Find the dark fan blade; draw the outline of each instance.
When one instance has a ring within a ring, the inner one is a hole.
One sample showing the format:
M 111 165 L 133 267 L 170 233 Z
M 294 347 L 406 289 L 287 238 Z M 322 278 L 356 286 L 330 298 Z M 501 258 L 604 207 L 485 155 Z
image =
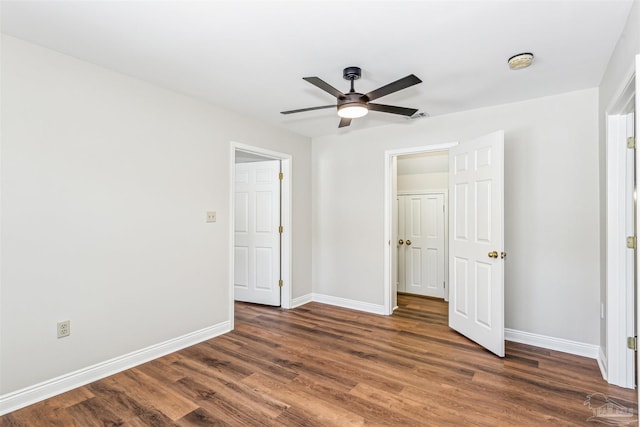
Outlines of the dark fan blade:
M 330 108 L 336 108 L 336 107 L 335 103 L 334 105 L 329 105 L 314 107 L 307 108 L 294 110 L 284 111 L 280 113 L 282 114 L 289 114 L 303 112 L 316 110 Z
M 317 77 L 304 77 L 303 79 L 308 82 L 327 92 L 337 98 L 346 96 L 341 92 L 321 79 Z
M 422 82 L 419 78 L 412 74 L 372 91 L 365 95 L 370 101 L 374 100 L 387 95 L 401 90 Z
M 419 110 L 417 109 L 400 107 L 380 104 L 372 103 L 367 103 L 369 110 L 389 113 L 402 115 L 407 116 L 412 116 Z
M 352 120 L 351 118 L 341 118 L 339 125 L 339 128 L 345 127 L 350 125 L 350 124 Z

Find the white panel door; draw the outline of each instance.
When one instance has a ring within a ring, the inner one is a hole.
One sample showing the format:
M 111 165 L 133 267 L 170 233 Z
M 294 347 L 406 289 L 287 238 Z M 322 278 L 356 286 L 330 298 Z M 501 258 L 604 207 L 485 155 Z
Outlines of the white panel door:
M 281 305 L 279 284 L 280 276 L 280 183 L 279 179 L 280 161 L 269 161 L 235 164 L 235 220 L 234 291 L 235 300 L 277 306 Z
M 404 263 L 404 276 L 400 278 L 404 283 L 404 292 L 440 298 L 444 298 L 445 286 L 445 235 L 444 212 L 444 193 L 437 194 L 400 196 L 399 201 L 401 208 L 400 234 L 404 240 L 404 248 L 400 244 L 399 263 Z
M 504 184 L 503 165 L 504 131 L 499 131 L 451 148 L 449 153 L 450 193 L 449 227 L 450 275 L 449 326 L 502 358 L 504 356 L 504 261 L 502 256 L 504 252 L 504 211 L 503 192 Z

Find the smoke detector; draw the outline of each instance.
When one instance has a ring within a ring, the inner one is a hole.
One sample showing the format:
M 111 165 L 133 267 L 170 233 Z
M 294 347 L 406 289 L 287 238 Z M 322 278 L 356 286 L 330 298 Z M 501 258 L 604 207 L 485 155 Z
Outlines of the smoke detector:
M 508 58 L 508 62 L 510 69 L 515 70 L 522 69 L 530 66 L 533 60 L 534 56 L 532 53 L 520 53 Z

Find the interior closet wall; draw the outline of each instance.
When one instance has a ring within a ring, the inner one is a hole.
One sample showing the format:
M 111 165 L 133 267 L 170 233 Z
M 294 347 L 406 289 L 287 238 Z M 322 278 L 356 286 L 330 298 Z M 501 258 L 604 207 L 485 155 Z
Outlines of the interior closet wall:
M 398 166 L 397 179 L 398 193 L 422 193 L 435 190 L 444 190 L 448 189 L 448 156 L 447 152 L 435 152 L 412 155 L 399 156 L 397 162 Z

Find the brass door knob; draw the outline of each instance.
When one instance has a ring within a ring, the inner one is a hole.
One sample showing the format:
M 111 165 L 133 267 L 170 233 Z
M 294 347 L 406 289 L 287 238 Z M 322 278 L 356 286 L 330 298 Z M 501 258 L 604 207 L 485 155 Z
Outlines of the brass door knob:
M 488 255 L 491 258 L 497 259 L 498 257 L 498 252 L 496 251 L 491 251 L 493 252 L 489 252 Z
M 401 245 L 404 243 L 404 240 L 400 239 L 399 241 L 398 239 L 398 244 Z
M 406 240 L 406 245 L 411 245 L 411 240 Z

